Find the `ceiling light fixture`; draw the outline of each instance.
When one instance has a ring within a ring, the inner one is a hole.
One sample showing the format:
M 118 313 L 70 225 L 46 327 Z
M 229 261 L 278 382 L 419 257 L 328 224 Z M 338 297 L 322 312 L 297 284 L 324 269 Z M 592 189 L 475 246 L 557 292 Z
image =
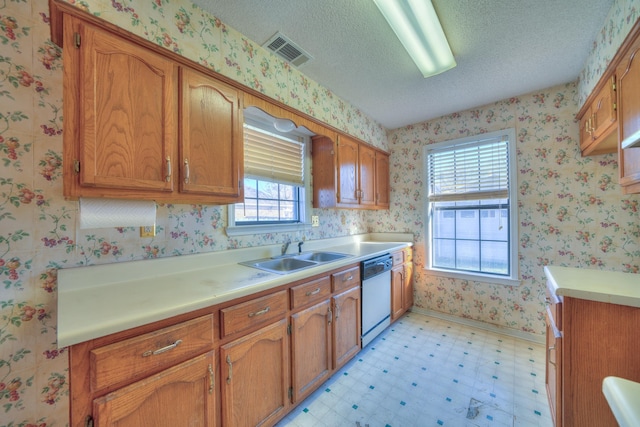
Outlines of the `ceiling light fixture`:
M 275 129 L 281 132 L 286 133 L 293 131 L 296 127 L 295 123 L 292 121 L 288 119 L 278 118 L 279 119 L 275 119 L 273 125 Z
M 430 0 L 373 0 L 412 58 L 425 78 L 439 74 L 456 66 L 456 63 L 436 13 Z

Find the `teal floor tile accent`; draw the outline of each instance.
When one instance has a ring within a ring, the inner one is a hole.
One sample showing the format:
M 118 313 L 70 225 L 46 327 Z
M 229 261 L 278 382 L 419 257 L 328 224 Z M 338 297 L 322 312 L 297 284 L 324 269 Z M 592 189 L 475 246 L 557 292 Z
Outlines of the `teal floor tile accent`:
M 552 427 L 545 384 L 545 349 L 543 345 L 414 313 L 408 313 L 365 348 L 322 386 L 320 390 L 298 404 L 302 410 L 294 410 L 275 427 L 355 427 L 359 425 L 363 427 L 420 427 L 424 426 L 479 427 L 491 426 L 502 427 Z

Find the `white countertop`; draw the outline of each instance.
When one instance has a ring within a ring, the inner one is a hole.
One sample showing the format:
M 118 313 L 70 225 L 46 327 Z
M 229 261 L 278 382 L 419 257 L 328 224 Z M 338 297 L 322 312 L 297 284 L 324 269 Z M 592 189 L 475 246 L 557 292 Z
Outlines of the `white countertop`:
M 343 259 L 285 275 L 276 274 L 237 264 L 239 262 L 279 255 L 281 245 L 276 245 L 155 259 L 64 269 L 58 270 L 58 317 L 57 344 L 60 348 L 225 302 L 348 265 L 412 245 L 412 234 L 376 233 L 305 242 L 303 251 L 319 250 L 343 253 L 351 256 Z M 289 253 L 297 247 L 293 241 Z
M 636 274 L 612 271 L 552 266 L 547 266 L 543 269 L 556 295 L 635 307 L 640 307 L 640 274 Z
M 603 392 L 612 411 L 620 427 L 635 427 L 640 426 L 640 383 L 635 382 L 621 378 L 610 376 L 603 379 Z

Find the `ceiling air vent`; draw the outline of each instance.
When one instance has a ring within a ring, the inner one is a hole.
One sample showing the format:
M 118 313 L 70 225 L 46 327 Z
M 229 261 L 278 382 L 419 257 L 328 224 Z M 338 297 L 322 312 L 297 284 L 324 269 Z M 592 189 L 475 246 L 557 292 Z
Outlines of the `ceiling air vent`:
M 262 45 L 281 57 L 286 61 L 297 67 L 301 66 L 313 58 L 313 57 L 285 36 L 279 32 Z

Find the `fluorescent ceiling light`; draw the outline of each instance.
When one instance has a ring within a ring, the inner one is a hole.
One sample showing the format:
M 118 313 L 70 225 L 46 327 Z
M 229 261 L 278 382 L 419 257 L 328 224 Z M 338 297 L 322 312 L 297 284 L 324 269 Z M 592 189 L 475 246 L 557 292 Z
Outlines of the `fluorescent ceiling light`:
M 384 16 L 422 73 L 425 78 L 439 74 L 456 66 L 456 63 L 432 4 L 430 0 L 373 0 Z

